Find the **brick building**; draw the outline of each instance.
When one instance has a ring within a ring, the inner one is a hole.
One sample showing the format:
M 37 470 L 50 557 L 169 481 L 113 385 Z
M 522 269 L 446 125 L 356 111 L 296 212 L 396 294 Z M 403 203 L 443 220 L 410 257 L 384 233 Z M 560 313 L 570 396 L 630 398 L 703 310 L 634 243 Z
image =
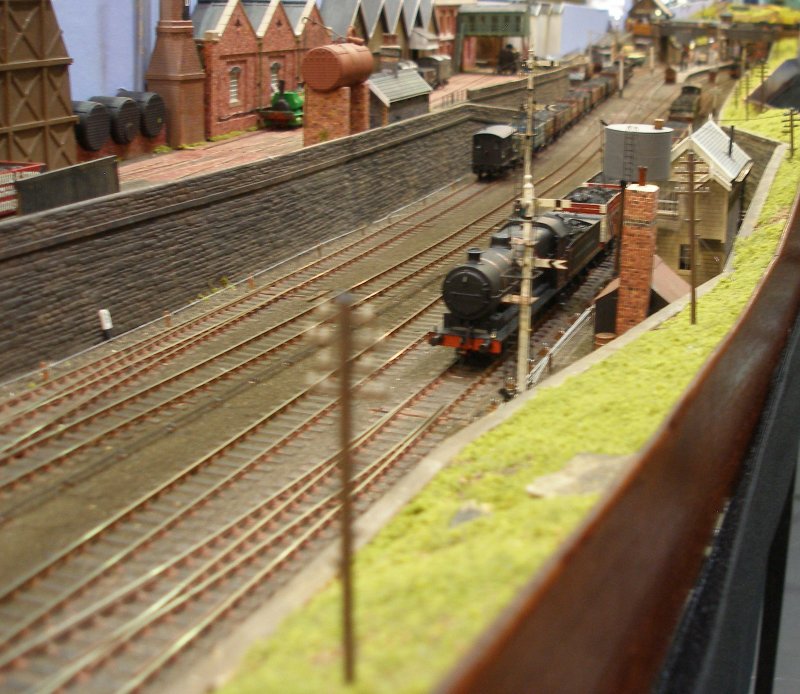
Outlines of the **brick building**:
M 300 68 L 303 55 L 312 48 L 330 43 L 331 39 L 313 0 L 272 0 L 258 2 L 254 0 L 200 0 L 192 16 L 194 35 L 201 53 L 205 77 L 205 126 L 207 138 L 256 126 L 260 119 L 258 109 L 267 108 L 279 81 L 283 80 L 287 90 L 295 90 L 301 81 Z

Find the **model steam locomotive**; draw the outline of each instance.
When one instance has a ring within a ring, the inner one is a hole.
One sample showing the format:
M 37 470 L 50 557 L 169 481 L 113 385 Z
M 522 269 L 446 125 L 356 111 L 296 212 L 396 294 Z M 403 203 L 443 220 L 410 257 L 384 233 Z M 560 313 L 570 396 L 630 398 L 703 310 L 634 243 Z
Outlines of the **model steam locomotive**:
M 506 341 L 517 331 L 520 307 L 509 299 L 520 291 L 523 248 L 521 244 L 523 219 L 518 209 L 493 235 L 488 249 L 469 249 L 466 261 L 450 270 L 443 281 L 442 297 L 449 312 L 444 314 L 442 324 L 428 336 L 430 344 L 451 347 L 463 353 L 501 354 Z M 570 284 L 618 234 L 621 220 L 621 199 L 619 186 L 587 184 L 573 191 L 562 200 L 539 201 L 541 205 L 551 207 L 549 211 L 535 217 L 532 222 L 532 239 L 537 260 L 533 275 L 531 312 L 534 317 Z

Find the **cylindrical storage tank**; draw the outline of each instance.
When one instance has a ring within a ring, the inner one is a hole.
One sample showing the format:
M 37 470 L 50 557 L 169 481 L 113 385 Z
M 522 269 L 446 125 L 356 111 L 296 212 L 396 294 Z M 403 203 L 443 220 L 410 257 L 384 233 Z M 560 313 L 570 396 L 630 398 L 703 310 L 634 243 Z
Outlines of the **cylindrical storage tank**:
M 647 167 L 647 180 L 652 182 L 669 180 L 670 174 L 670 158 L 673 128 L 643 124 L 615 124 L 604 127 L 604 150 L 603 173 L 606 180 L 623 180 L 631 183 L 637 180 L 639 167 Z
M 76 125 L 76 136 L 80 146 L 89 151 L 99 151 L 110 137 L 111 119 L 109 112 L 105 105 L 94 101 L 72 101 L 72 111 L 78 118 Z
M 309 51 L 304 58 L 302 67 L 303 77 L 307 86 L 319 92 L 327 92 L 345 86 L 349 86 L 366 81 L 373 70 L 373 58 L 369 48 L 350 43 L 328 45 L 316 48 Z
M 93 96 L 90 100 L 104 104 L 109 110 L 111 118 L 111 137 L 117 144 L 129 144 L 139 131 L 141 116 L 137 105 L 132 99 L 125 97 L 115 97 Z
M 117 97 L 124 97 L 132 99 L 137 105 L 140 111 L 141 123 L 141 131 L 146 137 L 153 138 L 159 135 L 164 126 L 166 118 L 166 108 L 165 103 L 161 96 L 154 92 L 135 92 L 120 89 L 117 93 Z

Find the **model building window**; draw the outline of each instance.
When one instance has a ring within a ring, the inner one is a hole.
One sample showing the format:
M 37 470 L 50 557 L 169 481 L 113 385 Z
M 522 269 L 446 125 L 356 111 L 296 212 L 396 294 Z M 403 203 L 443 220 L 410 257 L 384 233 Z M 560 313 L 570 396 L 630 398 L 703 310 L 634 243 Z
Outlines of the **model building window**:
M 690 253 L 690 246 L 687 244 L 680 244 L 679 261 L 679 270 L 691 270 Z
M 240 88 L 241 68 L 237 67 L 232 67 L 229 72 L 229 104 L 237 104 L 240 100 Z

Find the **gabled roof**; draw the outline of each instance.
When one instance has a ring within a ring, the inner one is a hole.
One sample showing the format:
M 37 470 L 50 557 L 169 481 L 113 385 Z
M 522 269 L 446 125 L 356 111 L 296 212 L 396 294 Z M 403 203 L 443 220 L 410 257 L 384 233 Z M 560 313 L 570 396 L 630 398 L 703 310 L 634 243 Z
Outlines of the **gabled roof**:
M 315 0 L 280 0 L 284 10 L 296 36 L 302 36 L 304 29 L 304 22 L 311 14 L 315 6 Z
M 433 0 L 421 0 L 419 10 L 423 27 L 423 28 L 427 29 L 430 25 L 433 15 L 433 7 L 434 3 Z
M 361 0 L 361 8 L 364 19 L 367 32 L 369 39 L 373 36 L 379 23 L 381 12 L 384 6 L 384 0 Z
M 360 7 L 360 0 L 321 0 L 319 9 L 325 25 L 331 28 L 335 34 L 334 38 L 340 37 L 343 38 L 347 36 L 348 27 L 356 25 L 356 20 Z
M 385 0 L 384 5 L 384 10 L 388 27 L 388 33 L 397 33 L 397 30 L 403 8 L 403 0 Z
M 400 70 L 395 73 L 390 72 L 373 74 L 367 82 L 372 93 L 387 107 L 396 102 L 411 98 L 429 94 L 432 90 L 429 84 L 414 70 Z
M 262 37 L 264 36 L 271 22 L 280 0 L 242 0 L 242 4 L 249 19 L 256 32 L 257 36 Z
M 195 39 L 203 39 L 207 31 L 212 31 L 221 35 L 225 30 L 229 21 L 239 0 L 199 0 L 192 15 L 192 20 Z
M 753 161 L 745 151 L 735 142 L 731 143 L 731 139 L 710 116 L 708 121 L 700 128 L 674 146 L 672 150 L 671 159 L 674 163 L 684 152 L 690 149 L 696 153 L 709 166 L 709 175 L 727 190 L 731 190 L 732 183 L 743 180 L 752 167 Z
M 407 33 L 410 35 L 416 25 L 415 21 L 419 10 L 420 0 L 403 0 L 403 17 Z

